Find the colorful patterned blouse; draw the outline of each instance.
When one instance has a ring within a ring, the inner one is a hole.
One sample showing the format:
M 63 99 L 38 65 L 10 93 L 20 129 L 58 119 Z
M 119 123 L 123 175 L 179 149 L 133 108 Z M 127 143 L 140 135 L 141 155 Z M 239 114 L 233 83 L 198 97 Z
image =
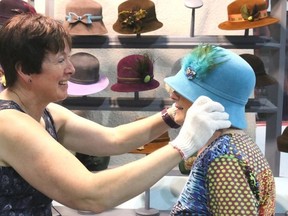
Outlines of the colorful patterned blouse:
M 249 216 L 256 215 L 274 215 L 275 209 L 275 184 L 273 174 L 264 156 L 258 147 L 247 134 L 242 131 L 233 130 L 222 135 L 206 148 L 199 155 L 192 167 L 186 184 L 176 203 L 169 214 L 173 216 L 212 215 L 218 215 L 241 216 L 245 215 Z
M 0 215 L 3 216 L 52 216 L 51 208 L 51 204 L 52 200 L 34 188 L 27 182 L 11 167 L 6 167 L 0 166 Z M 57 137 L 54 125 L 53 120 L 49 112 L 45 110 L 43 118 L 45 119 L 46 129 L 57 141 Z M 11 101 L 0 100 L 0 111 L 4 109 L 15 109 L 24 112 L 15 102 Z

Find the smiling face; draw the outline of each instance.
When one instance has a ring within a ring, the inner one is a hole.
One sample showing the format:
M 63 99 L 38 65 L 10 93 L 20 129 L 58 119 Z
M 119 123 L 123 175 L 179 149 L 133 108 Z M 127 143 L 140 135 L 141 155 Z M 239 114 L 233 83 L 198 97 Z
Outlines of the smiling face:
M 174 101 L 175 105 L 176 109 L 177 108 L 174 114 L 174 121 L 179 124 L 182 124 L 185 118 L 187 111 L 192 104 L 191 102 L 184 97 L 182 96 L 178 93 L 176 91 L 172 90 L 171 92 L 170 90 L 170 98 Z
M 50 102 L 53 102 L 65 99 L 67 95 L 68 84 L 67 83 L 70 78 L 75 72 L 75 70 L 70 60 L 70 49 L 67 45 L 64 50 L 57 53 L 56 54 L 49 52 L 45 55 L 42 65 L 40 74 L 30 74 L 32 81 L 34 90 L 38 92 L 44 98 Z

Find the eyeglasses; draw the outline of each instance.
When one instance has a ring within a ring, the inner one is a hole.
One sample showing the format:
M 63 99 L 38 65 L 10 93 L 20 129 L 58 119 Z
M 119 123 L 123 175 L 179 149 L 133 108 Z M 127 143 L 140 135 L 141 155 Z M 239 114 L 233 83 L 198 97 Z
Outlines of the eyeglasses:
M 179 100 L 181 96 L 177 91 L 174 90 L 170 92 L 170 98 L 174 100 Z

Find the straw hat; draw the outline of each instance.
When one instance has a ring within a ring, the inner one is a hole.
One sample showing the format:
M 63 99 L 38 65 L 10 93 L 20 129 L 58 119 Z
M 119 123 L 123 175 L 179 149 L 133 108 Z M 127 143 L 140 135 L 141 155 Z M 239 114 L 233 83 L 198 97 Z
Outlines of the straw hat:
M 228 13 L 228 21 L 223 22 L 218 25 L 219 28 L 225 30 L 241 30 L 253 28 L 261 27 L 273 24 L 278 22 L 280 21 L 276 18 L 275 18 L 268 16 L 267 8 L 267 4 L 266 0 L 235 0 L 235 1 L 228 5 L 227 9 Z

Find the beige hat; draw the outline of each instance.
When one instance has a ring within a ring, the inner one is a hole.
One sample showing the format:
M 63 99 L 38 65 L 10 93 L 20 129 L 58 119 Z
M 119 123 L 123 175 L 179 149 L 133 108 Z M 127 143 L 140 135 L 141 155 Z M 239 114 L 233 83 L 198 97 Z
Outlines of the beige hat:
M 103 22 L 102 10 L 102 6 L 94 0 L 70 0 L 66 6 L 66 18 L 63 24 L 64 27 L 68 30 L 71 35 L 102 35 L 108 32 Z

